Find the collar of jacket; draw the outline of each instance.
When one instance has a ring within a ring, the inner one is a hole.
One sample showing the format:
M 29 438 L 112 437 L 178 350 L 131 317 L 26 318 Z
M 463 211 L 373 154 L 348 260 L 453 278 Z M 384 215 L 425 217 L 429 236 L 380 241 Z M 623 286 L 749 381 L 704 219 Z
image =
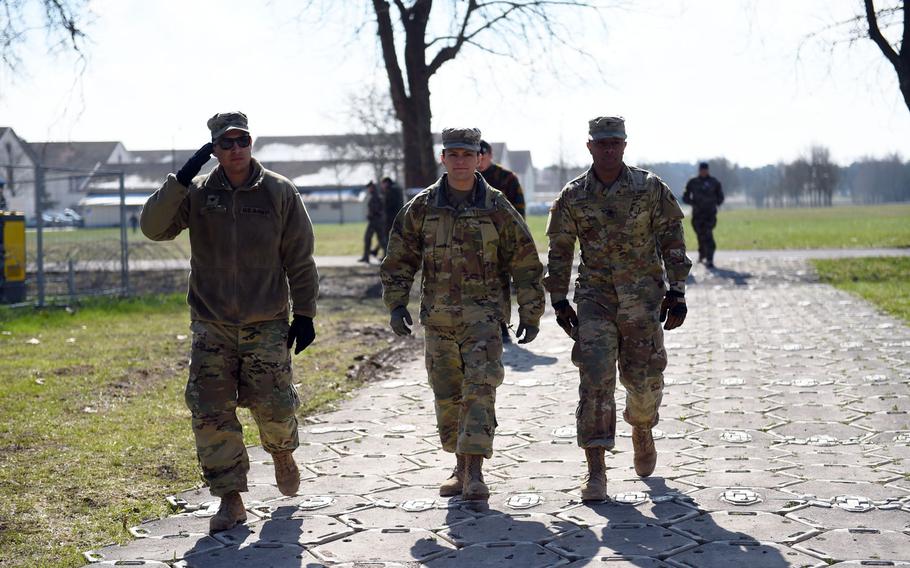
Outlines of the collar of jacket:
M 475 184 L 471 200 L 467 203 L 467 207 L 476 210 L 484 211 L 494 209 L 493 196 L 488 185 L 480 173 L 474 172 Z M 443 174 L 430 188 L 431 192 L 435 192 L 435 198 L 434 203 L 437 208 L 446 208 L 455 210 L 455 206 L 449 202 L 446 196 L 447 178 L 447 174 Z
M 241 191 L 249 191 L 257 189 L 262 182 L 264 175 L 264 169 L 259 161 L 254 158 L 251 159 L 252 168 L 252 172 L 247 182 L 242 186 L 235 188 L 232 187 L 221 165 L 219 165 L 209 173 L 202 185 L 208 189 L 218 189 L 230 191 L 234 190 Z
M 592 164 L 587 171 L 585 181 L 585 192 L 589 194 L 600 193 L 605 195 L 612 185 L 608 185 L 597 177 Z M 620 187 L 632 185 L 631 170 L 626 164 L 623 164 L 621 172 L 619 176 L 614 183 L 619 183 Z

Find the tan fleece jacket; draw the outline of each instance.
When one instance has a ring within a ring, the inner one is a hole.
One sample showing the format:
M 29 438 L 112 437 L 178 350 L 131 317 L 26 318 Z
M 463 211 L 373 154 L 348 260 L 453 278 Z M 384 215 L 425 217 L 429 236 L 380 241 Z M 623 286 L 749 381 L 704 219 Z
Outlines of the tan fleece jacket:
M 169 174 L 163 186 L 148 199 L 141 212 L 140 225 L 144 235 L 155 241 L 172 240 L 185 229 L 189 229 L 191 246 L 191 268 L 188 297 L 192 320 L 242 324 L 288 318 L 289 309 L 288 296 L 290 291 L 294 314 L 315 317 L 318 291 L 318 276 L 313 258 L 314 238 L 311 221 L 295 186 L 287 179 L 264 168 L 254 158 L 252 176 L 242 187 L 233 189 L 220 166 L 193 179 L 189 188 L 182 186 L 173 174 Z

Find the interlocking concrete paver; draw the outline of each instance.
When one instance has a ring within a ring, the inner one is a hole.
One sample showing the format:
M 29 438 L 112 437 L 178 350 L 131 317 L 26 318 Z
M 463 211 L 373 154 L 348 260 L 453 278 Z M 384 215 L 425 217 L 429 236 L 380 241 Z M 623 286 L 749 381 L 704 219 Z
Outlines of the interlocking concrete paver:
M 355 393 L 336 410 L 303 420 L 297 459 L 304 468 L 300 496 L 282 497 L 270 476 L 270 456 L 259 447 L 249 448 L 255 483 L 244 497 L 251 514 L 247 525 L 213 538 L 202 533 L 217 504 L 205 489 L 190 490 L 170 498 L 182 513 L 134 527 L 135 541 L 124 547 L 100 547 L 91 560 L 183 559 L 177 566 L 208 568 L 241 565 L 285 567 L 416 566 L 603 566 L 611 568 L 815 567 L 843 561 L 839 566 L 902 566 L 910 557 L 910 329 L 863 301 L 818 283 L 801 252 L 788 255 L 717 256 L 723 267 L 711 272 L 697 265 L 689 284 L 689 319 L 681 329 L 665 335 L 669 361 L 661 420 L 655 431 L 659 465 L 650 479 L 641 479 L 633 472 L 630 427 L 619 419 L 615 449 L 607 455 L 609 502 L 581 504 L 578 491 L 586 467 L 575 439 L 578 374 L 570 359 L 571 342 L 547 315 L 538 339 L 530 345 L 505 347 L 506 380 L 498 392 L 496 452 L 484 469 L 493 494 L 486 508 L 438 496 L 437 484 L 450 474 L 455 458 L 441 451 L 421 352 L 399 362 L 394 370 Z M 624 390 L 617 388 L 617 407 L 624 408 Z

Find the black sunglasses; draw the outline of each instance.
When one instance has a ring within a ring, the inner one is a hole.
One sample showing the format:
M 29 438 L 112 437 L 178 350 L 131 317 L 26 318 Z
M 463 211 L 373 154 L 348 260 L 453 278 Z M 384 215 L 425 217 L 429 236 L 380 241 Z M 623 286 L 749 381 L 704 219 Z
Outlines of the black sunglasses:
M 217 144 L 221 149 L 226 150 L 232 149 L 235 143 L 241 148 L 249 147 L 251 143 L 251 138 L 248 134 L 243 136 L 235 137 L 222 137 L 217 140 Z

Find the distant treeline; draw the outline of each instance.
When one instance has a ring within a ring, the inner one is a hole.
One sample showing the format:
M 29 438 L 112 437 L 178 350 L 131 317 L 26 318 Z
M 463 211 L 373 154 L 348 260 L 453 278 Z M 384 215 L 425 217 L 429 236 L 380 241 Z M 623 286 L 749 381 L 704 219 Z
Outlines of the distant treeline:
M 910 201 L 910 162 L 906 162 L 897 154 L 881 159 L 864 158 L 844 167 L 831 162 L 828 149 L 819 146 L 812 148 L 803 156 L 789 163 L 780 163 L 756 168 L 742 167 L 722 157 L 704 160 L 710 164 L 711 174 L 719 179 L 728 195 L 743 194 L 748 202 L 758 207 L 817 206 L 830 206 L 835 195 L 859 204 L 871 204 L 887 202 Z M 692 163 L 662 162 L 640 165 L 662 176 L 676 194 L 681 195 L 687 181 L 697 173 L 697 161 Z

